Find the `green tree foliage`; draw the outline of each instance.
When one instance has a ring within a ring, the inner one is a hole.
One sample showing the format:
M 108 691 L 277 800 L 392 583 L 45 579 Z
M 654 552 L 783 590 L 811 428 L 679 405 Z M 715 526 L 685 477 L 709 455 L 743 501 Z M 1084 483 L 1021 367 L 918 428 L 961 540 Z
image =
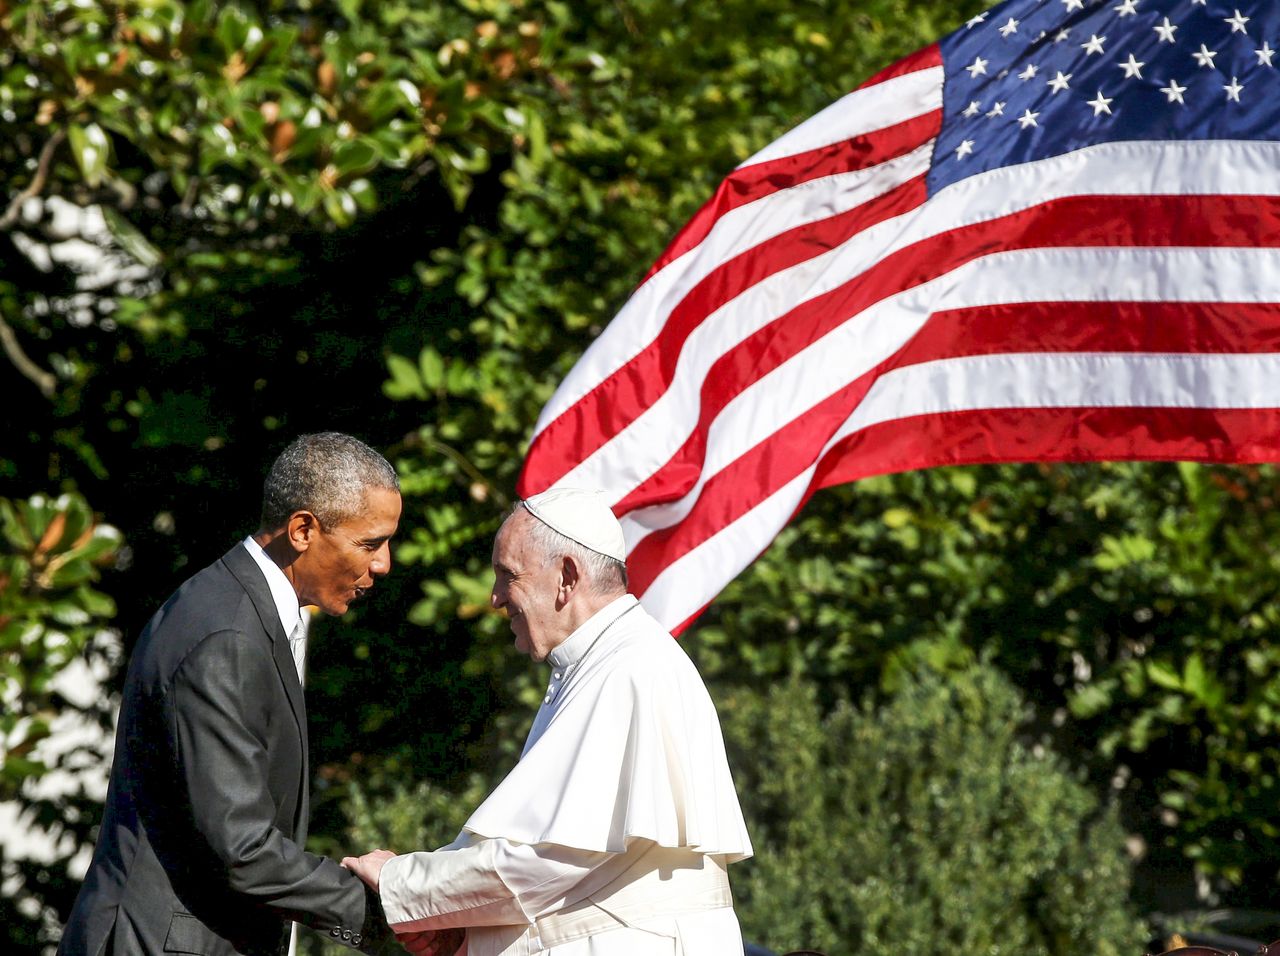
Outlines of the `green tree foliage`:
M 922 676 L 906 675 L 883 706 L 839 704 L 825 716 L 812 683 L 800 677 L 781 682 L 766 694 L 747 688 L 726 697 L 722 705 L 725 731 L 757 856 L 731 870 L 744 933 L 781 951 L 801 945 L 852 956 L 890 951 L 928 951 L 944 948 L 992 954 L 1128 954 L 1141 952 L 1145 932 L 1127 904 L 1129 870 L 1119 821 L 1050 749 L 1022 742 L 1026 705 L 1000 672 L 985 664 L 964 667 L 945 678 L 925 669 Z
M 41 792 L 37 783 L 57 771 L 74 771 L 87 760 L 96 765 L 101 756 L 61 741 L 51 750 L 48 745 L 55 726 L 81 725 L 110 727 L 109 701 L 75 693 L 65 685 L 71 665 L 88 657 L 100 672 L 119 663 L 118 645 L 105 630 L 115 612 L 113 599 L 95 588 L 101 566 L 113 560 L 122 542 L 118 530 L 97 520 L 82 498 L 71 493 L 54 498 L 37 494 L 26 500 L 0 500 L 0 801 L 15 801 L 20 810 L 19 824 L 54 834 L 71 833 L 71 849 L 84 840 L 100 811 L 90 796 L 71 786 Z M 0 900 L 0 919 L 10 930 L 10 942 L 32 950 L 56 928 L 56 910 L 45 897 L 50 882 L 57 886 L 65 857 L 54 862 L 7 858 L 0 848 L 0 877 L 9 889 Z
M 117 529 L 98 522 L 81 497 L 66 494 L 54 500 L 38 494 L 26 501 L 0 500 L 0 532 L 5 546 L 0 554 L 0 676 L 4 682 L 4 713 L 0 720 L 0 799 L 12 798 L 24 781 L 43 775 L 49 769 L 30 759 L 33 751 L 49 734 L 49 721 L 55 710 L 51 679 L 87 649 L 96 634 L 115 615 L 112 599 L 90 585 L 99 578 L 98 565 L 111 559 L 121 543 Z

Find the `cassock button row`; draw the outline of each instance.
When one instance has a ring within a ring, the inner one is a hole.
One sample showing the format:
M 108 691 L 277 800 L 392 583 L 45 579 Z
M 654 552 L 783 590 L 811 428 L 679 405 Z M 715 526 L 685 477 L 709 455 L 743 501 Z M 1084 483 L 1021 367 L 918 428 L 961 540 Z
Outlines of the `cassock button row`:
M 552 699 L 551 695 L 549 694 L 544 697 L 544 703 L 550 703 Z
M 557 680 L 559 680 L 562 676 L 560 672 L 555 672 L 553 677 Z

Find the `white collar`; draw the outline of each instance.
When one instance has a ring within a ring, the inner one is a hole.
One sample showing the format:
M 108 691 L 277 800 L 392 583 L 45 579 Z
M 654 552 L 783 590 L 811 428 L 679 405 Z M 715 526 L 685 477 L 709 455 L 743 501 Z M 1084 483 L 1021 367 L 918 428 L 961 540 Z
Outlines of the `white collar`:
M 274 601 L 281 625 L 287 638 L 293 634 L 294 629 L 301 619 L 301 611 L 297 594 L 281 569 L 267 555 L 263 549 L 250 535 L 241 543 L 262 570 Z
M 577 663 L 607 627 L 639 601 L 629 593 L 621 596 L 598 611 L 549 653 L 547 663 L 556 668 L 567 668 Z

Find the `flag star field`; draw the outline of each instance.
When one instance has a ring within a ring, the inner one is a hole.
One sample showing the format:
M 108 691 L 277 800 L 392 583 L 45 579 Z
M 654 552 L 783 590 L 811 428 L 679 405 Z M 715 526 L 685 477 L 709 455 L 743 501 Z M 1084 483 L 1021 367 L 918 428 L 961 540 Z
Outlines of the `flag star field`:
M 1280 3 L 1257 3 L 1240 6 L 1188 0 L 1017 0 L 980 16 L 939 43 L 944 67 L 943 122 L 928 180 L 931 192 L 977 172 L 1057 155 L 1093 143 L 1133 140 L 1199 140 L 1272 138 L 1280 118 Z M 1017 119 L 1029 113 L 1035 122 L 1019 124 Z

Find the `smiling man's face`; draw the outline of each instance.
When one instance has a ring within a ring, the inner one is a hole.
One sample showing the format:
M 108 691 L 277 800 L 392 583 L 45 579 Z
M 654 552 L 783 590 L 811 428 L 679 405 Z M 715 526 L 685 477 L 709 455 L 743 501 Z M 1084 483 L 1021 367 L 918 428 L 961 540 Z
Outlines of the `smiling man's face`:
M 373 487 L 367 490 L 363 510 L 329 529 L 318 526 L 308 537 L 308 546 L 291 565 L 293 582 L 302 605 L 315 605 L 328 615 L 339 615 L 346 612 L 351 604 L 371 588 L 377 578 L 389 572 L 391 565 L 389 541 L 397 529 L 401 510 L 401 497 L 394 489 Z
M 506 520 L 495 539 L 492 558 L 495 580 L 491 596 L 491 606 L 507 613 L 517 649 L 536 662 L 542 662 L 568 635 L 565 622 L 561 620 L 557 600 L 561 584 L 560 562 L 547 562 L 532 542 L 529 532 L 536 519 L 522 508 Z

